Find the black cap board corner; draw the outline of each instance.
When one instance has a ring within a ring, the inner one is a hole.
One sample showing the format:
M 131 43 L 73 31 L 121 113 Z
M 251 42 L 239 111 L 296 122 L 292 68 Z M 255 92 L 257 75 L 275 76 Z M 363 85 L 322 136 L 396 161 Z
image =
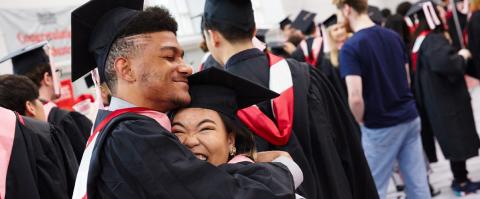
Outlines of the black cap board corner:
M 80 78 L 85 74 L 98 67 L 100 78 L 104 81 L 104 69 L 106 60 L 112 44 L 126 26 L 143 8 L 143 0 L 91 0 L 73 11 L 71 15 L 72 37 L 71 46 L 72 44 L 72 81 Z
M 305 33 L 310 29 L 312 25 L 315 25 L 314 20 L 314 19 L 316 15 L 315 13 L 309 12 L 305 10 L 301 10 L 297 17 L 295 19 L 292 24 L 292 27 L 301 31 L 304 33 Z
M 213 23 L 228 24 L 234 26 L 238 28 L 246 31 L 255 25 L 254 14 L 252 4 L 250 0 L 206 0 L 204 8 L 203 20 L 207 23 Z
M 292 24 L 292 22 L 289 17 L 284 18 L 282 21 L 279 22 L 279 23 L 281 31 L 282 30 L 286 27 L 284 26 L 290 25 L 288 24 Z
M 4 62 L 11 59 L 13 67 L 13 74 L 24 75 L 29 72 L 35 67 L 36 67 L 40 64 L 50 64 L 49 57 L 47 53 L 45 52 L 44 48 L 48 43 L 48 41 L 43 41 L 38 43 L 32 44 L 21 48 L 15 51 L 10 53 L 4 57 L 0 59 L 0 63 Z
M 258 29 L 256 30 L 256 34 L 255 36 L 261 41 L 265 43 L 266 41 L 266 36 L 269 30 L 270 29 Z
M 337 24 L 338 20 L 337 15 L 335 14 L 333 14 L 324 21 L 323 22 L 322 24 L 326 27 L 324 28 L 327 28 L 333 25 Z
M 406 16 L 409 17 L 419 12 L 423 12 L 423 6 L 425 3 L 429 3 L 429 2 L 433 4 L 434 5 L 439 4 L 435 1 L 429 0 L 420 0 L 413 4 L 408 11 L 407 10 Z
M 280 95 L 266 88 L 248 80 L 237 76 L 226 71 L 215 67 L 212 67 L 191 75 L 188 79 L 190 88 L 189 91 L 192 99 L 189 108 L 204 108 L 213 110 L 222 113 L 231 118 L 235 118 L 237 111 L 250 106 L 279 96 Z

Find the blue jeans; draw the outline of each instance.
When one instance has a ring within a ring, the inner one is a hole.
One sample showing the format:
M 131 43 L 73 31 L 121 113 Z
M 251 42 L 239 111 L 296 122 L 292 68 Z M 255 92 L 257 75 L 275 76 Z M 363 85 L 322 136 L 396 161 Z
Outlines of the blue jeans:
M 420 134 L 421 126 L 419 117 L 414 120 L 391 127 L 376 129 L 370 129 L 362 126 L 362 143 L 366 157 L 372 173 L 380 198 L 386 199 L 389 180 L 392 175 L 393 167 L 395 160 L 398 160 L 400 170 L 405 182 L 407 198 L 412 199 L 431 199 L 427 178 L 427 173 L 423 153 Z

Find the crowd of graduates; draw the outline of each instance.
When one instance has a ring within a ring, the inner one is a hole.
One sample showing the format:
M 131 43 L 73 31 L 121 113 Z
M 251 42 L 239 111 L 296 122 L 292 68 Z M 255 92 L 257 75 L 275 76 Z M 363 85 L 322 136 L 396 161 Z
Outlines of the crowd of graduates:
M 195 72 L 183 61 L 184 51 L 176 35 L 178 24 L 165 7 L 144 7 L 144 0 L 91 0 L 72 11 L 72 80 L 87 79 L 97 87 L 97 113 L 93 121 L 79 112 L 59 108 L 54 102 L 60 95 L 58 70 L 50 61 L 47 41 L 27 46 L 3 57 L 0 61 L 12 60 L 13 74 L 0 75 L 0 199 L 26 198 L 37 199 L 90 198 L 266 198 L 365 199 L 386 198 L 390 179 L 399 175 L 402 182 L 395 181 L 398 189 L 404 190 L 409 199 L 428 199 L 441 193 L 429 184 L 429 164 L 437 161 L 436 142 L 449 163 L 453 177 L 451 188 L 457 196 L 475 193 L 480 189 L 480 182 L 469 179 L 466 160 L 478 156 L 480 141 L 475 125 L 468 82 L 480 79 L 480 0 L 424 0 L 400 3 L 395 12 L 370 6 L 367 0 L 331 0 L 338 10 L 317 25 L 316 12 L 301 10 L 293 21 L 288 17 L 279 22 L 279 30 L 260 29 L 256 25 L 251 0 L 206 0 L 201 23 L 202 49 L 206 52 L 199 71 Z M 271 32 L 281 32 L 280 38 Z

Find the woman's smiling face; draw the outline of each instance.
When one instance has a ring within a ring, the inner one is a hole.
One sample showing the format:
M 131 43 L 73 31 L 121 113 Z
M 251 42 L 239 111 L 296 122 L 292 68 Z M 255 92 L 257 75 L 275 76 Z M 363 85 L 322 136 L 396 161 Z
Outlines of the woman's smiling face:
M 172 123 L 172 132 L 177 136 L 181 143 L 188 147 L 197 158 L 207 161 L 216 166 L 227 162 L 229 157 L 229 151 L 234 146 L 235 140 L 235 136 L 231 133 L 227 132 L 223 121 L 217 112 L 209 109 L 197 108 L 187 108 L 179 111 L 175 116 Z

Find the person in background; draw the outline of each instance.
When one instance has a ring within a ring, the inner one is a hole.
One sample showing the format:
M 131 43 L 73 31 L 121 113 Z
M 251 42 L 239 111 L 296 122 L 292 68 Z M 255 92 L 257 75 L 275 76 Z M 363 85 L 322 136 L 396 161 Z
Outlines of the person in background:
M 312 67 L 319 68 L 321 61 L 323 57 L 323 38 L 317 33 L 319 33 L 317 25 L 313 22 L 316 15 L 317 14 L 302 10 L 292 24 L 292 28 L 293 27 L 301 31 L 305 37 L 299 44 L 294 52 L 292 52 L 291 57 L 296 60 L 300 62 L 305 62 L 311 65 Z
M 480 0 L 473 0 L 470 2 L 471 12 L 471 16 L 468 22 L 467 27 L 467 36 L 466 38 L 468 42 L 467 46 L 472 55 L 472 59 L 470 67 L 469 66 L 470 73 L 474 78 L 480 79 Z
M 348 97 L 348 103 L 357 122 L 361 124 L 362 134 L 362 143 L 380 198 L 386 198 L 389 180 L 392 175 L 394 161 L 398 161 L 400 168 L 405 179 L 407 197 L 411 199 L 426 199 L 431 198 L 428 185 L 426 168 L 424 160 L 420 136 L 420 121 L 413 96 L 410 90 L 408 78 L 408 62 L 404 43 L 396 33 L 377 25 L 369 18 L 367 0 L 334 0 L 333 2 L 342 13 L 347 23 L 355 33 L 343 46 L 340 53 L 340 70 L 341 76 L 346 82 Z
M 273 150 L 280 150 L 289 152 L 304 174 L 304 181 L 297 190 L 299 195 L 311 199 L 328 198 L 342 199 L 365 198 L 373 199 L 377 197 L 376 189 L 361 147 L 359 138 L 360 134 L 359 129 L 346 105 L 325 76 L 318 70 L 305 63 L 301 63 L 292 59 L 284 59 L 269 53 L 265 53 L 255 47 L 251 40 L 255 34 L 256 25 L 251 1 L 237 0 L 206 0 L 202 22 L 203 33 L 208 46 L 214 58 L 223 65 L 227 71 L 256 83 L 264 87 L 269 88 L 282 95 L 274 99 L 266 101 L 239 111 L 238 116 L 243 123 L 255 134 L 255 142 L 258 151 Z
M 392 13 L 390 9 L 386 8 L 385 8 L 380 11 L 383 19 L 382 22 L 383 20 L 382 26 L 384 26 L 386 19 L 388 19 L 391 15 L 392 17 Z
M 413 4 L 408 1 L 406 1 L 401 3 L 397 6 L 396 10 L 396 14 L 398 14 L 405 17 L 406 15 L 406 14 L 412 5 Z
M 75 156 L 78 162 L 80 162 L 84 149 L 92 127 L 92 122 L 85 116 L 78 112 L 65 110 L 58 108 L 52 101 L 60 97 L 59 92 L 60 88 L 59 81 L 60 76 L 59 71 L 51 64 L 49 56 L 44 47 L 47 46 L 48 42 L 39 42 L 25 47 L 9 54 L 0 60 L 0 63 L 8 60 L 12 60 L 14 74 L 27 76 L 30 79 L 37 85 L 39 92 L 39 99 L 43 104 L 48 122 L 54 125 L 61 130 L 66 133 L 75 152 Z
M 305 37 L 301 31 L 296 29 L 297 28 L 292 27 L 292 22 L 289 17 L 284 18 L 279 24 L 281 30 L 283 35 L 284 35 L 285 41 L 282 45 L 272 47 L 279 49 L 281 52 L 282 57 L 290 57 L 300 43 Z
M 462 47 L 461 43 L 465 44 L 465 41 L 461 41 L 460 37 L 459 37 L 454 18 L 454 14 L 453 9 L 456 9 L 456 11 L 460 28 L 460 33 L 464 38 L 464 31 L 466 28 L 467 23 L 468 19 L 467 14 L 468 16 L 468 10 L 465 4 L 469 5 L 468 4 L 468 2 L 464 2 L 467 0 L 449 0 L 456 2 L 454 3 L 455 7 L 453 8 L 452 8 L 450 3 L 449 2 L 448 9 L 445 15 L 447 31 L 451 40 L 452 45 L 456 51 L 460 50 Z
M 480 141 L 476 130 L 469 94 L 464 77 L 467 67 L 467 62 L 471 57 L 471 53 L 465 49 L 456 51 L 445 36 L 445 30 L 432 1 L 421 1 L 414 4 L 407 14 L 409 18 L 415 18 L 419 21 L 414 32 L 415 40 L 412 50 L 412 62 L 415 75 L 414 84 L 418 106 L 422 114 L 422 119 L 425 123 L 424 127 L 429 129 L 436 139 L 445 157 L 450 160 L 450 165 L 454 178 L 451 187 L 457 196 L 473 193 L 480 188 L 480 182 L 471 182 L 467 176 L 466 160 L 473 157 L 478 156 L 478 150 L 480 146 Z
M 8 169 L 6 173 L 8 177 L 0 180 L 6 183 L 6 197 L 3 194 L 2 198 L 44 198 L 65 199 L 70 197 L 73 191 L 74 181 L 78 168 L 78 164 L 73 150 L 66 135 L 67 134 L 53 125 L 47 123 L 47 119 L 43 109 L 43 105 L 39 99 L 39 92 L 37 86 L 28 78 L 24 76 L 14 75 L 0 75 L 0 107 L 12 110 L 17 114 L 16 118 L 19 122 L 14 132 L 10 132 L 8 128 L 1 128 L 3 133 L 11 133 L 12 137 L 2 135 L 2 150 L 12 151 L 10 157 L 0 156 L 0 162 L 9 164 Z M 6 121 L 10 113 L 1 113 L 2 121 Z M 0 193 L 5 194 L 5 190 L 0 190 Z M 8 139 L 15 137 L 10 143 Z
M 347 94 L 345 82 L 341 80 L 340 76 L 339 65 L 339 53 L 341 48 L 349 36 L 346 30 L 344 22 L 342 20 L 338 20 L 339 18 L 337 14 L 333 14 L 323 22 L 323 26 L 326 28 L 326 34 L 324 37 L 329 47 L 330 51 L 326 52 L 319 69 L 328 77 L 330 81 L 336 89 L 340 96 L 347 102 Z
M 394 31 L 399 35 L 403 42 L 404 42 L 405 46 L 410 47 L 411 45 L 411 37 L 410 32 L 408 26 L 405 21 L 403 16 L 399 14 L 395 14 L 387 18 L 384 27 L 390 29 Z
M 22 115 L 27 116 L 41 121 L 48 122 L 43 108 L 43 105 L 39 99 L 39 95 L 38 88 L 31 80 L 24 76 L 12 75 L 0 75 L 0 89 L 1 93 L 0 98 L 0 106 L 14 111 Z
M 211 55 L 204 39 L 203 39 L 199 46 L 201 50 L 205 53 L 203 57 L 202 58 L 201 64 L 199 67 L 199 71 L 201 71 L 212 67 L 223 68 Z

